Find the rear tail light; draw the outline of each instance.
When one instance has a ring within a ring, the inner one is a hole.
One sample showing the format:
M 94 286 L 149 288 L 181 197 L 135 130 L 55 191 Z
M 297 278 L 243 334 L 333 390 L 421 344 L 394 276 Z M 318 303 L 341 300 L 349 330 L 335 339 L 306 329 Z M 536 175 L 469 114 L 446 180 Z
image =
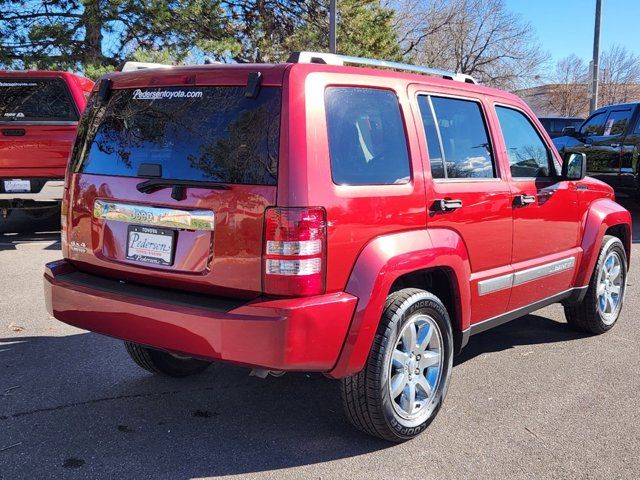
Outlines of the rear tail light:
M 326 243 L 326 214 L 323 208 L 267 208 L 265 215 L 265 233 L 263 267 L 263 289 L 265 294 L 283 296 L 306 296 L 324 293 L 325 287 Z

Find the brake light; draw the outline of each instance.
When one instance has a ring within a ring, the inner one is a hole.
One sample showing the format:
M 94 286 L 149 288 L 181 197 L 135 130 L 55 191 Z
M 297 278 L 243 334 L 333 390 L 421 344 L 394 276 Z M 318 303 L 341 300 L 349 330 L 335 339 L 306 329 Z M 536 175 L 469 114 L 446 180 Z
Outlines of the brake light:
M 326 214 L 323 208 L 272 208 L 267 209 L 265 215 L 265 232 L 263 266 L 263 290 L 265 294 L 283 296 L 305 296 L 325 293 L 326 235 Z

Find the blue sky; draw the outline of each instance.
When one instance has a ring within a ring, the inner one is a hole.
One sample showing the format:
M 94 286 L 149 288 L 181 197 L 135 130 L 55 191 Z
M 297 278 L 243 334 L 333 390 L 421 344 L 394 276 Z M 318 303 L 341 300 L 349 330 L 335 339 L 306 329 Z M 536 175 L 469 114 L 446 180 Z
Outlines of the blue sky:
M 519 14 L 534 27 L 536 34 L 544 49 L 550 52 L 554 62 L 573 53 L 588 62 L 592 56 L 596 0 L 504 0 L 508 9 Z M 601 51 L 616 43 L 624 46 L 634 53 L 640 55 L 640 0 L 602 0 Z

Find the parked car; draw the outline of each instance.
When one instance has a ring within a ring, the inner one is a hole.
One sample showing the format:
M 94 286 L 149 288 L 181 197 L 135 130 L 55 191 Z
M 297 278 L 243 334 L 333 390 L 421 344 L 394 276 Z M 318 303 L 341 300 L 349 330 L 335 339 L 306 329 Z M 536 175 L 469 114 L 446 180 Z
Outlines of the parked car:
M 14 210 L 19 209 L 33 216 L 56 213 L 62 197 L 65 169 L 76 132 L 78 120 L 94 83 L 86 78 L 65 72 L 41 71 L 0 71 L 0 214 L 5 218 Z
M 564 129 L 568 127 L 573 127 L 577 130 L 584 121 L 584 118 L 572 117 L 540 117 L 539 120 L 542 125 L 552 139 L 564 135 Z
M 640 103 L 628 103 L 624 104 L 607 106 L 595 111 L 577 130 L 570 127 L 564 130 L 565 135 L 554 139 L 554 143 L 560 152 L 569 151 L 587 154 L 587 174 L 612 186 L 616 191 L 638 197 L 640 193 L 638 162 L 640 147 Z
M 302 52 L 282 64 L 215 65 L 144 70 L 107 76 L 96 87 L 80 125 L 65 188 L 61 260 L 47 264 L 44 279 L 47 310 L 62 322 L 124 340 L 128 353 L 139 366 L 153 373 L 182 376 L 198 373 L 217 360 L 250 366 L 260 375 L 285 371 L 320 372 L 341 382 L 346 415 L 360 430 L 390 441 L 405 441 L 424 431 L 442 406 L 451 375 L 454 355 L 475 334 L 555 302 L 563 302 L 568 323 L 586 332 L 603 334 L 615 324 L 622 308 L 631 242 L 630 213 L 614 201 L 612 188 L 584 175 L 584 154 L 570 154 L 562 161 L 528 106 L 514 95 L 478 85 L 468 76 L 394 63 Z M 406 72 L 368 68 L 379 65 Z M 408 71 L 444 76 L 438 79 Z

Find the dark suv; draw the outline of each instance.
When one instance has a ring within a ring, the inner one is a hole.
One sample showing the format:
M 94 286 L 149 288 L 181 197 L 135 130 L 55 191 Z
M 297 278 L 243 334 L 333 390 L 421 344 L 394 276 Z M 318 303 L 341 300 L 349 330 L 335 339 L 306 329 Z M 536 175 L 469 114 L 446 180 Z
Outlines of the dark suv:
M 285 371 L 319 372 L 341 381 L 345 413 L 358 429 L 391 441 L 405 441 L 424 431 L 442 406 L 452 371 L 453 357 L 473 335 L 552 303 L 563 302 L 568 323 L 589 333 L 604 333 L 614 326 L 622 309 L 631 239 L 630 213 L 614 201 L 611 186 L 584 176 L 585 155 L 569 153 L 563 161 L 528 106 L 515 95 L 477 85 L 469 76 L 412 66 L 304 52 L 281 64 L 212 65 L 148 70 L 110 75 L 98 83 L 81 122 L 68 173 L 63 203 L 62 260 L 47 264 L 44 281 L 48 311 L 63 322 L 124 340 L 129 354 L 139 366 L 154 373 L 183 377 L 200 372 L 213 361 L 235 362 L 256 369 L 260 375 Z M 370 68 L 356 68 L 345 63 L 416 70 L 445 78 Z
M 578 129 L 566 128 L 562 137 L 555 138 L 553 142 L 561 153 L 566 150 L 573 152 L 583 153 L 587 154 L 587 174 L 607 183 L 617 191 L 629 194 L 637 198 L 640 194 L 640 187 L 638 175 L 638 162 L 640 147 L 640 103 L 623 104 L 606 106 L 594 112 Z
M 568 127 L 574 127 L 576 130 L 580 127 L 584 120 L 584 118 L 572 117 L 539 117 L 539 120 L 551 138 L 556 138 L 564 135 L 565 129 Z

